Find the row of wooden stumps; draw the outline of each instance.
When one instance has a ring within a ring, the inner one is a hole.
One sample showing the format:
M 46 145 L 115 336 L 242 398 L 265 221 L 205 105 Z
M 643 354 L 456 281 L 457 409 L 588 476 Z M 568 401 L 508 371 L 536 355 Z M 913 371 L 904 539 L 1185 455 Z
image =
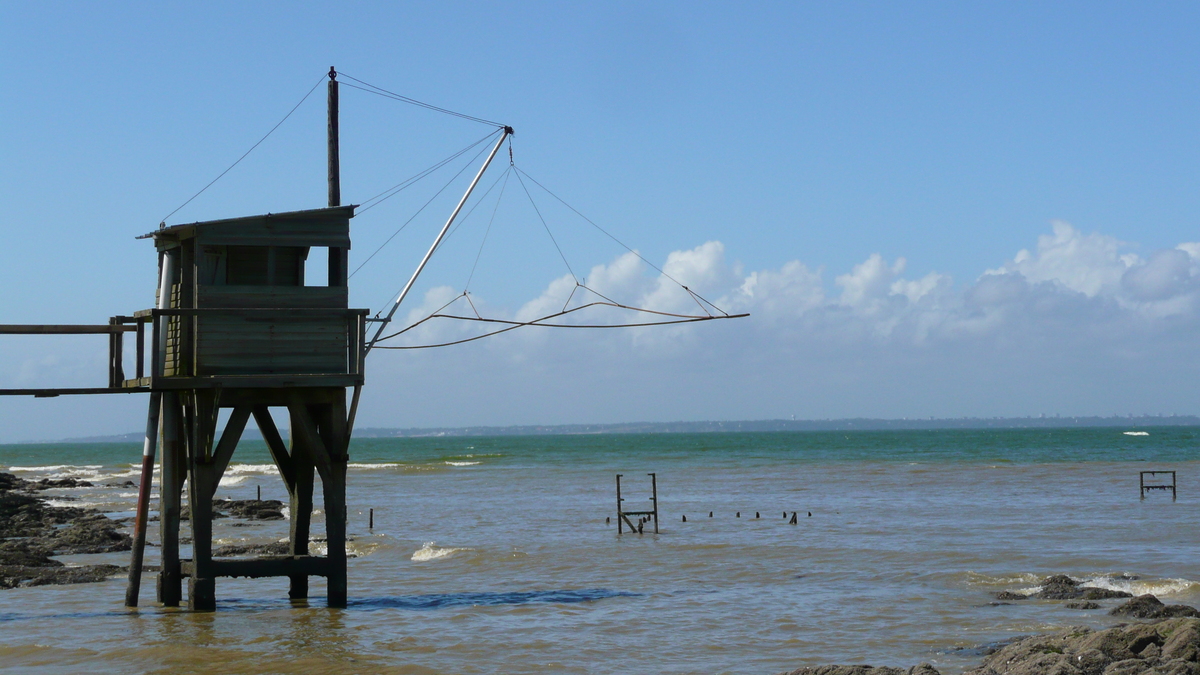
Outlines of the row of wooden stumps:
M 783 519 L 787 520 L 790 525 L 798 525 L 798 512 L 792 511 L 789 520 L 788 511 L 783 511 Z M 761 519 L 761 512 L 756 511 L 753 519 Z M 715 513 L 711 511 L 707 514 L 709 518 L 713 518 Z M 687 522 L 687 515 L 682 515 L 682 522 Z M 741 518 L 741 513 L 739 510 L 734 517 Z M 808 517 L 812 516 L 812 512 L 807 512 Z
M 160 506 L 161 568 L 157 582 L 157 600 L 166 607 L 181 605 L 183 579 L 187 579 L 187 608 L 194 610 L 216 609 L 215 579 L 219 577 L 289 577 L 289 598 L 299 600 L 308 598 L 310 576 L 326 576 L 329 607 L 346 607 L 347 597 L 346 562 L 346 480 L 348 433 L 344 388 L 308 388 L 288 390 L 186 390 L 163 393 L 161 423 L 162 450 Z M 212 499 L 247 423 L 253 415 L 290 496 L 289 555 L 241 559 L 212 559 Z M 309 547 L 315 477 L 318 473 L 322 481 L 328 550 L 325 556 L 310 556 Z M 140 503 L 126 605 L 137 607 L 142 555 L 136 542 L 145 538 L 145 520 Z M 191 559 L 180 559 L 179 542 L 182 491 L 187 483 L 193 555 Z M 291 421 L 291 448 L 286 446 L 272 418 L 269 406 L 286 405 Z M 232 409 L 220 439 L 216 438 L 219 409 Z M 148 489 L 150 477 L 143 475 L 143 489 Z

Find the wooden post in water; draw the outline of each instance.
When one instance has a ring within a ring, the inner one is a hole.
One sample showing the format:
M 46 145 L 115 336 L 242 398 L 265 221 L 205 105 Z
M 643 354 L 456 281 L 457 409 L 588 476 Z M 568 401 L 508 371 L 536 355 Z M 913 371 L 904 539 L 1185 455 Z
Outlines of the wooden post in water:
M 622 534 L 622 521 L 624 518 L 622 511 L 621 484 L 620 484 L 621 474 L 616 474 L 616 492 L 618 524 L 618 533 Z
M 655 533 L 658 534 L 659 519 L 656 482 L 656 473 L 648 473 L 652 480 L 652 495 L 651 499 L 653 503 L 653 514 Z

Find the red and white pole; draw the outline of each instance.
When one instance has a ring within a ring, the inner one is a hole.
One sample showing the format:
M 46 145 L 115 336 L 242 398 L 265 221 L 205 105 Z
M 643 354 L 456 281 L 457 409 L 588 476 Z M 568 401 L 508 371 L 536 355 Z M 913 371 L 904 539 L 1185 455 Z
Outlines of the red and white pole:
M 134 529 L 134 536 L 125 602 L 126 607 L 137 607 L 139 595 L 145 545 L 150 496 L 152 486 L 162 400 L 161 392 L 151 392 L 144 440 L 140 481 Z M 174 269 L 174 257 L 164 251 L 160 256 L 160 282 L 157 306 L 160 310 L 169 308 Z M 160 369 L 165 360 L 167 320 L 159 320 L 159 352 L 156 356 Z

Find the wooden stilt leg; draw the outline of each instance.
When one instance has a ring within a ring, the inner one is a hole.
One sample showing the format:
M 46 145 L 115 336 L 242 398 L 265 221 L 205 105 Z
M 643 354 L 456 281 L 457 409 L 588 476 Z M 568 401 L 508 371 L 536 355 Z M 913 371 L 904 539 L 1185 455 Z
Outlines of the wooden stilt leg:
M 211 462 L 211 444 L 215 430 L 213 401 L 207 393 L 197 392 L 193 395 L 196 403 L 189 449 L 189 500 L 193 555 L 192 572 L 188 582 L 188 609 L 195 611 L 215 611 L 215 576 L 212 564 L 212 497 L 218 478 L 214 476 L 214 468 Z
M 297 419 L 299 411 L 291 409 L 291 460 L 295 488 L 291 491 L 290 508 L 291 519 L 289 553 L 294 556 L 308 555 L 314 484 L 314 466 L 311 453 L 303 440 L 303 434 L 296 432 L 305 421 Z M 304 574 L 290 575 L 289 597 L 293 599 L 304 599 L 308 597 L 308 576 Z
M 327 535 L 329 570 L 327 579 L 328 587 L 328 606 L 333 607 L 347 607 L 347 565 L 346 542 L 347 506 L 346 500 L 347 434 L 345 395 L 343 390 L 333 404 L 327 407 L 321 425 L 321 434 L 330 458 L 330 475 L 323 479 L 323 493 L 327 514 Z
M 293 424 L 293 435 L 303 443 L 322 478 L 324 503 L 326 515 L 328 602 L 331 607 L 344 607 L 346 603 L 346 571 L 345 534 L 346 518 L 345 495 L 345 416 L 344 391 L 340 391 L 339 404 L 305 405 L 298 401 L 289 405 Z M 331 454 L 329 448 L 335 449 Z
M 187 464 L 179 397 L 176 393 L 166 393 L 163 397 L 163 449 L 161 467 L 160 514 L 161 570 L 158 577 L 157 590 L 158 601 L 164 606 L 177 607 L 180 603 L 182 595 L 179 553 L 179 535 L 182 486 Z
M 193 455 L 190 462 L 189 481 L 190 520 L 193 539 L 193 571 L 188 583 L 188 609 L 195 611 L 211 611 L 216 609 L 215 594 L 215 576 L 212 566 L 212 491 L 211 486 L 213 481 L 211 464 L 198 462 Z
M 346 462 L 333 460 L 331 473 L 327 478 L 323 477 L 323 492 L 326 517 L 328 572 L 328 606 L 333 607 L 346 607 L 347 601 L 345 483 L 346 471 Z

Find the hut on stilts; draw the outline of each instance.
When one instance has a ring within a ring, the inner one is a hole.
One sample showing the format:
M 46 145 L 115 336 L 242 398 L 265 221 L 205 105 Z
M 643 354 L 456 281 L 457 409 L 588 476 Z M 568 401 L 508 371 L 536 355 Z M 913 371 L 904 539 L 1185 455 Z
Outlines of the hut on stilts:
M 338 125 L 338 73 L 331 67 L 328 85 L 328 204 L 325 208 L 165 226 L 140 237 L 154 241 L 159 258 L 156 307 L 111 319 L 104 325 L 0 325 L 0 334 L 106 334 L 109 340 L 108 387 L 0 390 L 0 394 L 51 397 L 70 394 L 150 393 L 131 559 L 125 604 L 134 608 L 139 602 L 153 477 L 161 439 L 159 514 L 162 565 L 156 583 L 158 601 L 165 606 L 181 605 L 185 579 L 190 610 L 215 610 L 217 577 L 289 577 L 291 599 L 308 598 L 310 576 L 326 577 L 328 605 L 341 608 L 347 604 L 346 483 L 348 449 L 363 384 L 365 357 L 374 346 L 434 318 L 482 323 L 492 332 L 443 344 L 380 348 L 405 349 L 448 346 L 496 335 L 524 326 L 609 328 L 689 323 L 748 316 L 726 313 L 671 277 L 564 202 L 568 208 L 679 286 L 702 309 L 700 314 L 671 313 L 617 303 L 578 281 L 562 310 L 528 321 L 481 317 L 435 313 L 391 335 L 382 334 L 514 129 L 410 99 L 354 79 L 362 90 L 495 127 L 493 133 L 417 176 L 424 176 L 474 147 L 494 138 L 489 154 L 385 316 L 368 318 L 369 310 L 349 308 L 348 279 L 349 225 L 357 207 L 341 204 Z M 213 497 L 251 417 L 258 426 L 289 494 L 290 530 L 288 554 L 255 558 L 214 558 L 212 544 Z M 588 325 L 559 323 L 565 316 L 597 306 L 648 314 L 652 320 L 633 323 Z M 321 477 L 327 548 L 324 557 L 310 554 L 315 477 Z M 325 283 L 308 286 L 307 262 L 313 249 L 327 249 Z M 185 485 L 192 538 L 190 559 L 181 558 L 180 533 Z M 273 415 L 285 410 L 290 424 L 289 443 L 284 443 Z M 126 374 L 125 337 L 136 338 L 132 378 Z M 534 180 L 515 165 L 509 145 L 509 172 Z M 598 298 L 567 308 L 572 299 L 589 293 Z
M 159 256 L 157 307 L 115 318 L 103 326 L 0 325 L 3 334 L 62 334 L 103 333 L 109 336 L 109 386 L 104 388 L 2 390 L 3 394 L 48 397 L 70 394 L 150 392 L 134 540 L 125 605 L 138 606 L 152 481 L 159 438 L 162 446 L 160 499 L 161 567 L 157 580 L 157 600 L 165 606 L 181 605 L 185 579 L 190 610 L 215 610 L 217 577 L 289 577 L 291 599 L 308 598 L 310 576 L 326 577 L 329 606 L 347 605 L 346 538 L 346 467 L 354 413 L 347 405 L 347 388 L 359 392 L 363 384 L 367 309 L 348 308 L 347 255 L 351 245 L 348 226 L 356 207 L 341 205 L 338 150 L 338 82 L 331 68 L 328 86 L 328 208 L 161 227 L 141 238 L 153 240 Z M 260 429 L 290 496 L 290 534 L 288 555 L 243 559 L 214 559 L 212 552 L 212 498 L 251 416 Z M 319 475 L 323 490 L 327 551 L 323 557 L 309 553 L 315 477 Z M 306 286 L 306 262 L 313 248 L 327 248 L 327 283 Z M 192 539 L 191 559 L 180 557 L 180 528 L 185 484 Z M 125 335 L 137 336 L 135 372 L 127 379 L 123 362 Z M 284 444 L 271 410 L 286 410 L 290 423 L 290 443 Z M 223 430 L 218 428 L 222 411 L 229 411 Z

